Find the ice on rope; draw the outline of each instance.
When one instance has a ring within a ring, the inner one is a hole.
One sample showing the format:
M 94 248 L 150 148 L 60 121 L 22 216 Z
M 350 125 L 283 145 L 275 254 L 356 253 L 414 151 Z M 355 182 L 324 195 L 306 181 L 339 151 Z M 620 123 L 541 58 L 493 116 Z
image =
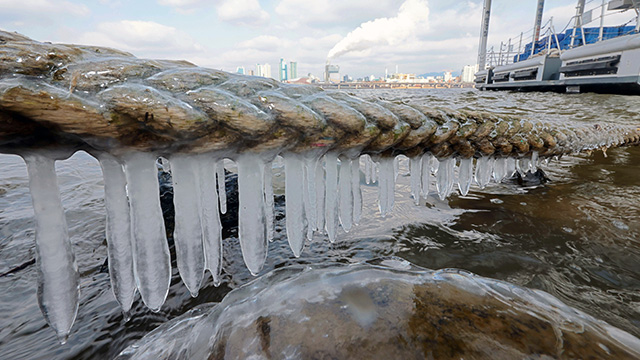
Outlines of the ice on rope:
M 132 244 L 134 264 L 134 272 L 137 286 L 143 301 L 152 311 L 158 311 L 166 299 L 170 283 L 171 273 L 169 248 L 166 237 L 166 232 L 160 204 L 158 179 L 156 165 L 156 155 L 142 152 L 131 152 L 125 158 L 125 170 L 131 209 L 130 208 L 133 239 Z
M 296 154 L 289 153 L 284 155 L 285 167 L 285 208 L 286 230 L 287 238 L 290 246 L 293 252 L 294 256 L 299 257 L 302 251 L 307 233 L 307 222 L 305 212 L 305 203 L 304 199 L 308 193 L 305 189 L 304 174 L 304 162 L 301 156 Z
M 38 300 L 40 308 L 48 324 L 53 328 L 61 342 L 65 343 L 76 316 L 78 308 L 79 288 L 79 277 L 78 270 L 68 234 L 67 225 L 58 187 L 54 160 L 41 155 L 32 154 L 24 156 L 27 167 L 30 188 L 35 218 L 36 261 L 38 269 Z
M 339 217 L 343 230 L 346 232 L 350 231 L 353 223 L 353 200 L 351 179 L 352 173 L 351 166 L 352 168 L 352 160 L 342 155 L 340 158 L 339 183 Z
M 253 275 L 257 275 L 261 270 L 266 259 L 268 249 L 267 230 L 265 218 L 264 175 L 264 162 L 258 155 L 250 154 L 242 154 L 237 159 L 238 172 L 239 220 L 239 237 L 243 258 L 246 265 L 249 270 Z
M 191 296 L 197 296 L 207 269 L 212 275 L 214 285 L 219 286 L 223 262 L 221 212 L 226 211 L 224 161 L 211 154 L 175 154 L 159 160 L 155 154 L 134 151 L 119 157 L 104 153 L 96 154 L 104 175 L 107 238 L 109 271 L 114 295 L 125 314 L 131 309 L 137 288 L 146 306 L 157 312 L 166 300 L 171 277 L 170 256 L 159 197 L 158 166 L 172 173 L 175 214 L 174 236 L 178 271 Z M 358 223 L 362 214 L 361 169 L 362 163 L 365 183 L 378 185 L 378 204 L 381 216 L 387 216 L 393 210 L 398 163 L 395 158 L 365 155 L 358 157 L 337 153 L 308 152 L 303 154 L 284 153 L 286 235 L 294 256 L 300 256 L 306 240 L 311 240 L 314 231 L 322 233 L 333 243 L 338 238 L 340 229 L 347 233 Z M 44 317 L 63 342 L 67 337 L 77 312 L 78 302 L 78 272 L 72 251 L 57 183 L 54 160 L 41 155 L 24 155 L 28 170 L 36 223 L 36 254 L 39 271 L 38 298 Z M 249 271 L 255 275 L 261 272 L 266 259 L 269 241 L 274 239 L 274 198 L 272 164 L 264 155 L 246 153 L 237 156 L 239 211 L 239 240 L 244 261 Z M 475 173 L 473 158 L 436 158 L 429 152 L 409 159 L 410 191 L 414 202 L 419 205 L 421 197 L 427 200 L 433 176 L 438 197 L 445 200 L 457 186 L 461 195 L 467 195 L 474 179 L 481 189 L 491 181 L 500 182 L 518 172 L 537 171 L 539 155 L 534 152 L 530 156 L 521 159 L 483 156 L 475 159 Z
M 132 236 L 130 218 L 130 208 L 126 190 L 127 184 L 123 164 L 112 155 L 104 153 L 98 157 L 104 180 L 106 216 L 106 233 L 108 256 L 108 266 L 112 289 L 116 299 L 125 313 L 129 311 L 135 298 L 136 286 L 133 265 Z
M 178 271 L 185 285 L 193 297 L 197 296 L 204 275 L 205 263 L 203 233 L 199 206 L 201 195 L 197 172 L 200 165 L 193 155 L 175 155 L 170 158 L 174 194 L 173 199 L 175 210 L 175 220 L 174 239 Z
M 195 169 L 197 175 L 198 197 L 198 207 L 202 232 L 204 256 L 205 261 L 204 263 L 205 269 L 211 273 L 215 287 L 220 284 L 220 278 L 222 267 L 222 227 L 219 214 L 218 201 L 218 194 L 216 190 L 216 183 L 215 179 L 218 166 L 222 166 L 220 161 L 218 164 L 213 157 L 206 155 L 200 155 L 198 159 L 198 163 Z

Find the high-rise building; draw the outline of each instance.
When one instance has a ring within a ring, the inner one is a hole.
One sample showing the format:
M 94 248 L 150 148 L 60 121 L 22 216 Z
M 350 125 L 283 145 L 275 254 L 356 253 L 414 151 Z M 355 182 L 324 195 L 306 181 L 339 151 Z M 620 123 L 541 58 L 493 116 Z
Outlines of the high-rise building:
M 239 66 L 238 68 L 237 66 L 236 73 L 240 74 L 244 74 L 243 75 L 247 72 L 245 72 L 245 68 L 243 66 Z
M 291 61 L 289 64 L 289 79 L 294 79 L 298 78 L 297 67 L 297 62 Z
M 473 83 L 475 80 L 475 74 L 478 70 L 478 65 L 467 65 L 463 67 L 461 74 L 461 81 L 464 83 Z
M 257 64 L 256 67 L 256 73 L 255 71 L 256 76 L 259 76 L 269 78 L 271 77 L 271 66 L 267 63 L 263 64 Z
M 280 60 L 279 75 L 279 79 L 281 82 L 284 81 L 288 80 L 288 68 L 286 62 L 282 57 Z

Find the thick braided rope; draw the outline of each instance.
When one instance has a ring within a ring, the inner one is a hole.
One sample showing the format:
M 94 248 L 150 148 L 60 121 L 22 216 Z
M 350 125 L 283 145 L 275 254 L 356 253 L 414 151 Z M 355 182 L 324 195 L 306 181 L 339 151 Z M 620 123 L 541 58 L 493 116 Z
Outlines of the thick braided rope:
M 271 79 L 238 75 L 195 66 L 187 62 L 138 59 L 130 54 L 109 48 L 41 43 L 17 34 L 0 31 L 0 152 L 16 152 L 22 149 L 51 147 L 105 151 L 116 153 L 133 149 L 158 153 L 223 151 L 234 152 L 302 152 L 316 149 L 354 154 L 413 155 L 430 152 L 439 157 L 453 156 L 466 157 L 489 155 L 502 156 L 520 156 L 536 150 L 541 157 L 639 143 L 640 131 L 638 127 L 602 125 L 565 126 L 488 113 L 434 109 L 424 105 L 380 100 L 367 101 L 343 92 L 325 91 L 318 87 L 283 84 Z

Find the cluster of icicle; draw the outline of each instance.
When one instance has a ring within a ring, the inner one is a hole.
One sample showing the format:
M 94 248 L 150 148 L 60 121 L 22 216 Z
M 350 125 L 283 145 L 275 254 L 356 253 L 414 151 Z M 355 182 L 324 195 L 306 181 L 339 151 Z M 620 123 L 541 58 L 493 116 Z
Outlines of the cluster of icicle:
M 206 269 L 211 273 L 215 285 L 219 284 L 222 265 L 222 238 L 220 214 L 227 212 L 224 161 L 209 154 L 172 155 L 167 164 L 152 153 L 132 152 L 119 158 L 106 153 L 97 154 L 104 178 L 109 271 L 114 295 L 125 313 L 129 312 L 137 290 L 148 308 L 157 312 L 164 302 L 169 289 L 171 274 L 170 256 L 159 197 L 158 166 L 171 170 L 173 182 L 175 214 L 174 240 L 179 274 L 193 297 L 197 296 Z M 385 217 L 394 207 L 395 180 L 399 171 L 394 157 L 372 157 L 368 155 L 350 157 L 330 152 L 322 156 L 287 153 L 283 155 L 285 168 L 286 233 L 289 244 L 296 258 L 301 254 L 306 240 L 310 240 L 314 233 L 324 233 L 331 242 L 335 242 L 339 226 L 347 233 L 360 219 L 362 213 L 361 164 L 366 184 L 377 182 L 379 190 L 379 211 Z M 36 220 L 36 251 L 39 270 L 39 302 L 46 320 L 55 329 L 62 342 L 66 339 L 76 316 L 79 295 L 78 272 L 68 235 L 64 212 L 57 184 L 54 160 L 43 155 L 32 154 L 23 156 L 27 165 Z M 257 154 L 243 154 L 236 157 L 239 193 L 239 239 L 244 260 L 251 273 L 255 275 L 261 271 L 267 255 L 268 242 L 274 240 L 274 199 L 272 183 L 272 162 Z M 416 203 L 429 195 L 431 178 L 435 174 L 435 190 L 442 201 L 452 192 L 457 181 L 461 195 L 466 195 L 473 180 L 482 188 L 492 179 L 499 181 L 517 171 L 536 170 L 537 153 L 530 159 L 479 157 L 473 173 L 473 159 L 448 158 L 439 160 L 427 153 L 410 160 L 411 193 Z

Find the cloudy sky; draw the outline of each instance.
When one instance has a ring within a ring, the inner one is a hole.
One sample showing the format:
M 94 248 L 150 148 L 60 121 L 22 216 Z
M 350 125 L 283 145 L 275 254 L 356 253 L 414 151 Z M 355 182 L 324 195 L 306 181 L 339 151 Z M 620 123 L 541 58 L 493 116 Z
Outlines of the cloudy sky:
M 280 58 L 297 62 L 300 77 L 309 73 L 321 76 L 326 58 L 341 66 L 341 73 L 357 77 L 374 74 L 380 77 L 388 67 L 390 74 L 398 67 L 400 72 L 420 73 L 450 70 L 459 71 L 464 65 L 476 63 L 482 0 L 457 1 L 447 0 L 265 0 L 152 0 L 137 1 L 117 0 L 0 0 L 0 29 L 19 32 L 40 41 L 89 44 L 113 47 L 128 51 L 139 57 L 150 58 L 185 59 L 201 66 L 233 71 L 240 65 L 253 70 L 257 63 L 270 63 L 274 76 Z M 521 31 L 528 31 L 533 25 L 536 1 L 493 0 L 489 44 L 496 45 L 510 37 L 517 38 Z M 544 22 L 552 15 L 557 29 L 563 29 L 575 11 L 576 0 L 546 0 Z

